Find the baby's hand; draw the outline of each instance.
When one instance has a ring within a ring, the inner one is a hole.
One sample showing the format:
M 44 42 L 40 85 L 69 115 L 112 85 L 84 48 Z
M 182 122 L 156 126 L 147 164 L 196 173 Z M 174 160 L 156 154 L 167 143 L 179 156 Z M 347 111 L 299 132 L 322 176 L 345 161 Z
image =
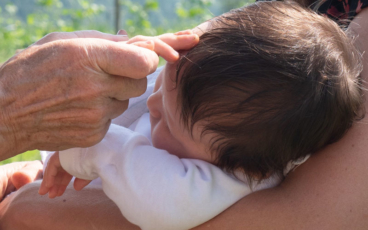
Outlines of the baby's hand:
M 49 193 L 49 198 L 54 198 L 62 195 L 65 191 L 73 176 L 71 175 L 62 168 L 59 157 L 59 152 L 55 152 L 50 158 L 44 173 L 44 177 L 39 190 L 39 194 L 42 195 Z M 76 190 L 80 190 L 91 182 L 90 180 L 85 180 L 76 178 L 74 182 L 74 187 Z
M 48 162 L 47 166 L 45 170 L 43 180 L 40 187 L 39 192 L 40 195 L 44 195 L 48 193 L 49 193 L 49 198 L 54 198 L 58 196 L 61 196 L 65 191 L 67 186 L 71 180 L 73 176 L 71 175 L 62 168 L 59 157 L 59 152 L 55 152 L 51 157 Z
M 131 44 L 152 50 L 162 57 L 168 62 L 172 63 L 177 61 L 179 58 L 179 53 L 175 50 L 188 50 L 194 47 L 199 41 L 198 35 L 193 33 L 192 30 L 187 30 L 185 31 L 181 31 L 174 34 L 170 33 L 164 34 L 158 36 L 152 37 L 139 35 L 134 37 L 130 39 L 125 43 Z

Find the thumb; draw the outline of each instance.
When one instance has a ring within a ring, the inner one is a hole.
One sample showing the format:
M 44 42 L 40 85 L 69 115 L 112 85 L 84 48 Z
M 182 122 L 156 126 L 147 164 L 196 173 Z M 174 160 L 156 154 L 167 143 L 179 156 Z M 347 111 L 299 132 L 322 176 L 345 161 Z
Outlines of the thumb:
M 11 182 L 15 188 L 17 190 L 24 186 L 25 185 L 34 181 L 42 178 L 42 164 L 39 162 L 38 164 L 36 163 L 29 165 L 27 165 L 14 173 L 10 178 Z
M 104 40 L 99 40 L 98 42 L 90 41 L 92 42 L 89 47 L 89 52 L 93 55 L 89 55 L 89 58 L 95 58 L 95 60 L 91 60 L 92 64 L 95 61 L 102 70 L 106 73 L 112 75 L 122 76 L 135 79 L 140 79 L 144 78 L 155 71 L 159 63 L 159 59 L 156 53 L 151 50 L 152 46 L 148 44 L 143 48 L 140 46 L 133 45 L 122 43 L 112 42 Z M 74 41 L 78 42 L 76 38 Z

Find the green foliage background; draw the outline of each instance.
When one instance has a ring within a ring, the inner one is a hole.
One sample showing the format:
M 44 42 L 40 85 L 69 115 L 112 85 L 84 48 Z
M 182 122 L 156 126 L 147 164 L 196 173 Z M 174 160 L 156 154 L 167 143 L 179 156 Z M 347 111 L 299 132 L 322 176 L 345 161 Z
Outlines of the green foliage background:
M 24 49 L 50 32 L 58 31 L 62 31 L 66 32 L 78 30 L 97 30 L 108 33 L 115 33 L 113 21 L 114 4 L 113 0 L 4 0 L 0 0 L 0 63 L 4 62 L 12 56 L 19 49 Z M 122 16 L 120 22 L 121 28 L 124 28 L 128 33 L 130 37 L 138 34 L 151 35 L 156 35 L 169 32 L 173 32 L 194 27 L 199 24 L 215 16 L 234 8 L 242 6 L 252 0 L 227 0 L 225 1 L 205 0 L 120 0 L 121 7 L 120 10 Z M 16 161 L 34 160 L 40 159 L 38 150 L 34 150 L 19 155 L 7 160 L 0 162 L 0 165 Z

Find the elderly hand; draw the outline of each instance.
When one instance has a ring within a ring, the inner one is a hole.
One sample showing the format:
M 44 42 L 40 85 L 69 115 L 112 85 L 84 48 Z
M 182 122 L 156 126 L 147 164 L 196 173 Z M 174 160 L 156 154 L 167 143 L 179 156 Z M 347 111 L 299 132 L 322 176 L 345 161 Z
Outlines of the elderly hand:
M 0 151 L 0 160 L 4 159 L 30 149 L 55 150 L 62 150 L 73 147 L 86 147 L 98 143 L 103 137 L 107 131 L 111 120 L 121 114 L 128 107 L 128 99 L 144 93 L 146 86 L 146 76 L 156 70 L 158 63 L 158 55 L 151 50 L 123 42 L 127 40 L 126 36 L 104 34 L 96 31 L 83 31 L 70 33 L 52 33 L 7 61 L 0 69 L 0 143 L 2 147 Z M 176 43 L 180 42 L 181 49 L 190 48 L 198 42 L 194 35 L 180 35 L 181 39 L 176 39 Z M 175 61 L 179 56 L 171 49 L 166 47 L 161 55 L 170 61 Z
M 17 190 L 26 184 L 42 178 L 43 174 L 42 170 L 44 165 L 39 161 L 28 161 L 26 162 L 17 162 L 0 166 L 0 201 L 6 196 L 12 192 Z

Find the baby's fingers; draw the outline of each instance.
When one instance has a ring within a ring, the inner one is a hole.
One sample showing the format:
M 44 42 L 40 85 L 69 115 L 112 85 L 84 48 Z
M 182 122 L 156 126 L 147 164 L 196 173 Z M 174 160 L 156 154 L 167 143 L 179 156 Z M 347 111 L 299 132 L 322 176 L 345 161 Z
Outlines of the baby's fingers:
M 46 185 L 45 179 L 43 179 L 40 186 L 38 193 L 41 195 L 44 195 L 48 193 L 50 188 L 49 189 Z
M 66 172 L 62 175 L 62 179 L 61 177 L 59 184 L 58 182 L 58 189 L 57 196 L 61 196 L 65 191 L 68 185 L 73 177 L 73 176 Z
M 61 172 L 60 171 L 55 179 L 55 183 L 54 186 L 49 189 L 49 198 L 54 198 L 58 196 L 61 196 L 65 191 L 67 186 L 71 180 L 72 179 L 72 175 L 64 171 Z
M 74 181 L 74 189 L 78 191 L 80 191 L 81 190 L 91 182 L 91 180 L 86 180 L 78 178 L 77 177 Z
M 148 41 L 140 41 L 132 43 L 134 45 L 148 49 L 154 51 L 155 45 L 154 47 L 154 42 L 150 40 Z
M 182 31 L 175 34 L 171 34 L 169 33 L 160 35 L 156 38 L 158 38 L 166 44 L 167 44 L 175 50 L 188 50 L 192 48 L 196 45 L 197 45 L 199 41 L 199 36 L 196 34 L 191 33 L 193 32 L 186 30 L 188 31 Z
M 59 156 L 58 152 L 55 152 L 50 158 L 46 167 L 41 185 L 39 190 L 39 194 L 42 195 L 44 195 L 48 193 L 51 187 L 52 188 L 54 186 L 55 182 L 55 177 L 56 177 L 58 173 L 58 169 L 61 165 L 60 166 Z
M 141 36 L 140 35 L 141 39 L 147 38 L 152 40 L 141 41 L 137 41 L 132 43 L 131 44 L 142 47 L 152 50 L 162 57 L 167 61 L 170 62 L 174 62 L 178 60 L 179 59 L 179 55 L 177 51 L 176 51 L 170 46 L 164 42 L 157 38 L 145 37 Z
M 48 197 L 51 198 L 55 198 L 57 196 L 59 188 L 56 186 L 54 186 L 50 188 L 48 193 Z

